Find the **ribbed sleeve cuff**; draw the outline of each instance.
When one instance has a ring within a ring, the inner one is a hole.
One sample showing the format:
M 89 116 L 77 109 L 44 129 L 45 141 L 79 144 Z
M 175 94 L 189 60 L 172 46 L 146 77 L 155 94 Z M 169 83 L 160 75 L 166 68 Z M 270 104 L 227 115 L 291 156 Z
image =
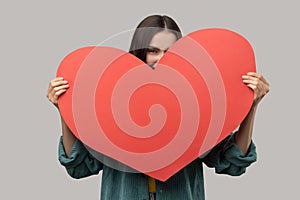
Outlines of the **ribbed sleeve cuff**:
M 239 167 L 247 167 L 252 163 L 256 161 L 257 157 L 255 144 L 251 141 L 248 151 L 244 156 L 244 154 L 239 148 L 237 144 L 235 142 L 235 135 L 237 133 L 230 135 L 230 137 L 224 146 L 224 150 L 223 148 L 225 159 L 228 160 L 232 164 Z
M 77 138 L 75 141 L 70 153 L 70 156 L 68 157 L 65 152 L 65 150 L 63 144 L 62 137 L 61 137 L 59 142 L 58 153 L 58 159 L 61 164 L 66 167 L 74 167 L 83 161 L 83 160 L 88 153 L 88 152 L 82 143 Z

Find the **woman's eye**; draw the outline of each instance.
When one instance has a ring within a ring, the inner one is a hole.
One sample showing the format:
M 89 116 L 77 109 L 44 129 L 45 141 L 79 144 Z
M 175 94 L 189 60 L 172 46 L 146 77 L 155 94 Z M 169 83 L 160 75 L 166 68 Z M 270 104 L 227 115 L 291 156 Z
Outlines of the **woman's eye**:
M 148 49 L 147 52 L 153 54 L 159 53 L 158 52 L 158 50 L 156 49 Z

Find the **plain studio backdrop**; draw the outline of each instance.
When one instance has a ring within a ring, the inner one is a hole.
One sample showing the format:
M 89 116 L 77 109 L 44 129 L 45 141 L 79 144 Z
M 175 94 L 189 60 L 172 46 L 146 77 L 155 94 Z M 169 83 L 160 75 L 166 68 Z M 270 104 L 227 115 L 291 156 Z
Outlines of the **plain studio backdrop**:
M 298 199 L 299 162 L 298 158 L 299 146 L 299 91 L 297 87 L 299 78 L 299 22 L 300 16 L 297 1 L 203 1 L 115 1 L 1 1 L 0 11 L 1 29 L 1 85 L 1 188 L 0 199 L 89 199 L 98 200 L 101 175 L 78 180 L 71 179 L 57 160 L 57 149 L 60 133 L 60 121 L 58 113 L 45 96 L 49 81 L 54 78 L 58 65 L 67 54 L 80 47 L 96 45 L 114 34 L 135 28 L 140 20 L 151 14 L 167 14 L 174 18 L 180 26 L 184 34 L 200 29 L 212 27 L 222 27 L 238 32 L 249 40 L 255 51 L 258 72 L 262 73 L 271 84 L 271 92 L 260 104 L 255 122 L 254 137 L 258 152 L 258 161 L 247 169 L 247 173 L 239 177 L 216 175 L 214 171 L 205 167 L 205 182 L 206 196 L 207 200 L 222 199 Z

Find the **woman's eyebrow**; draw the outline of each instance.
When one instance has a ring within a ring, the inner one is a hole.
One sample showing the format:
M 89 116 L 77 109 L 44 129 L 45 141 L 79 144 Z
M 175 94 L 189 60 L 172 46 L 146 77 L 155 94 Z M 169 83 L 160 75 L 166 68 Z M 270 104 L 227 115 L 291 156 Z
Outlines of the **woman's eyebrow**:
M 161 49 L 157 47 L 153 46 L 149 46 L 148 49 L 161 50 L 165 52 L 169 49 L 170 48 L 168 48 L 164 50 Z
M 157 47 L 153 46 L 149 46 L 148 48 L 157 50 L 161 50 Z

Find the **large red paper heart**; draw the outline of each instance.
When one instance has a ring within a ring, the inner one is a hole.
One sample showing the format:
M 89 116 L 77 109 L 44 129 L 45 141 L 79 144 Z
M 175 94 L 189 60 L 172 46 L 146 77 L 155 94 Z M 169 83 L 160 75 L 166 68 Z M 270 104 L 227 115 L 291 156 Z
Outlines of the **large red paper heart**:
M 131 54 L 115 48 L 107 47 L 87 47 L 76 50 L 65 57 L 58 68 L 57 75 L 68 80 L 70 87 L 67 92 L 60 97 L 58 103 L 63 118 L 76 137 L 93 150 L 110 157 L 128 166 L 162 181 L 166 180 L 178 171 L 209 150 L 231 133 L 242 121 L 250 109 L 253 99 L 253 93 L 242 81 L 241 76 L 250 71 L 255 71 L 255 60 L 252 48 L 246 39 L 234 32 L 223 29 L 205 29 L 193 32 L 177 41 L 165 54 L 161 59 L 154 70 Z

